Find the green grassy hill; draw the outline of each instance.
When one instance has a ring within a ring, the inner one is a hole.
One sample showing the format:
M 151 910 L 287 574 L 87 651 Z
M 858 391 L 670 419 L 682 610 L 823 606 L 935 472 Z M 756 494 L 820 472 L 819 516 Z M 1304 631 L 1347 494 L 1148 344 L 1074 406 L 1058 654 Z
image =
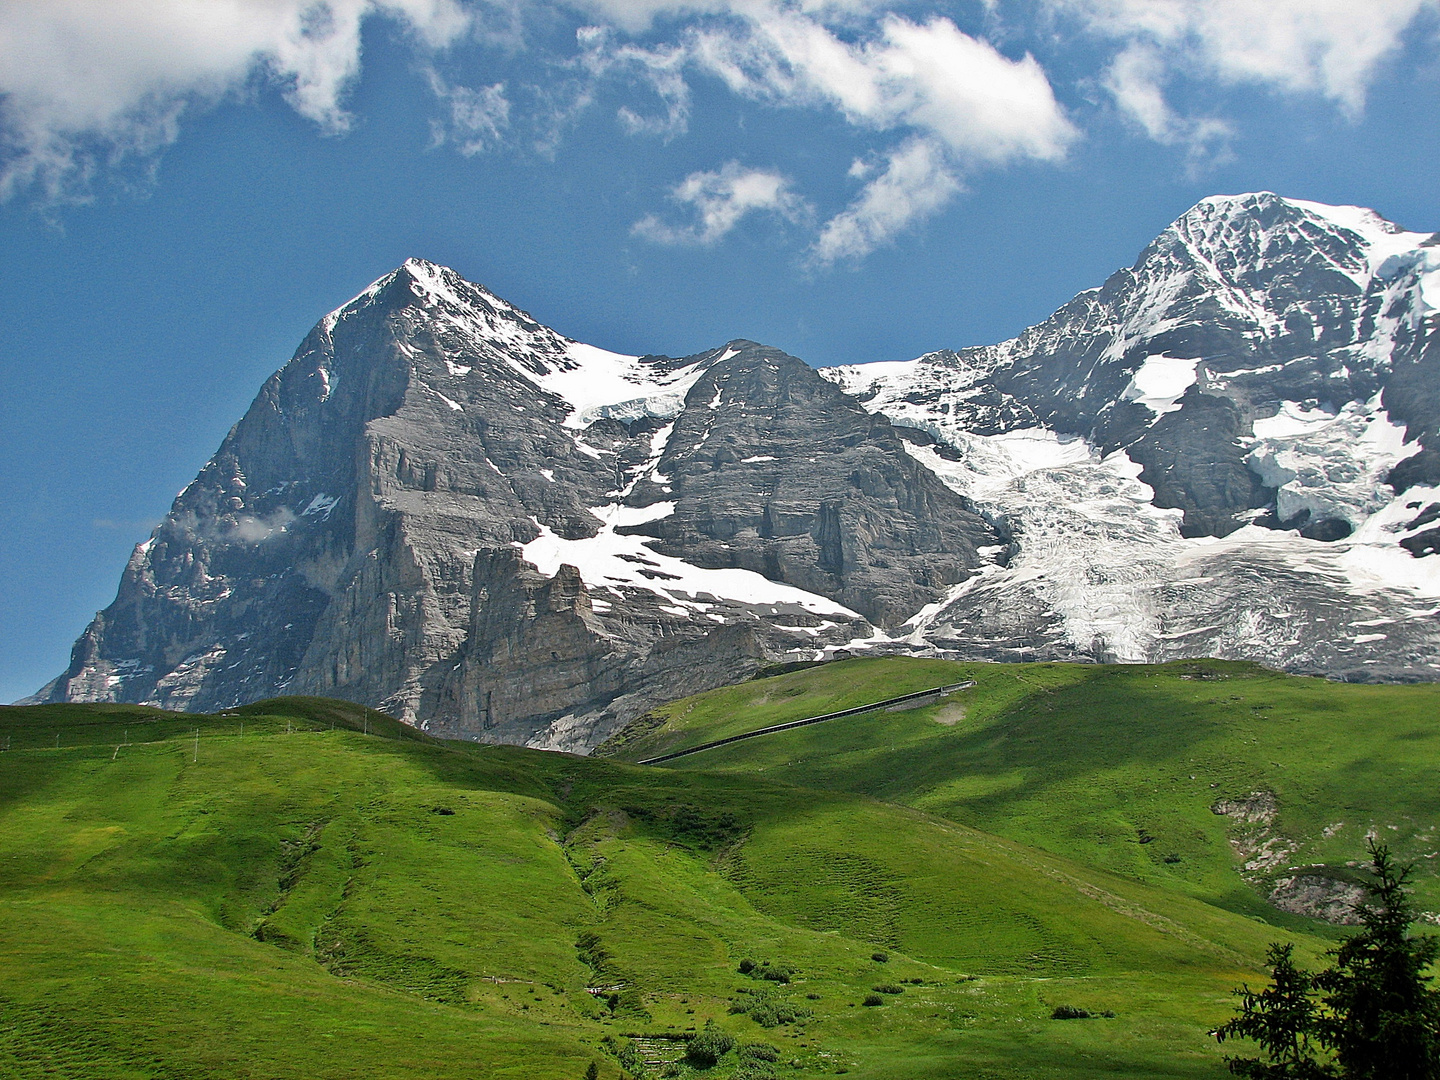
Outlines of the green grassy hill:
M 1440 909 L 1436 861 L 1440 846 L 1440 686 L 1351 685 L 1280 674 L 1248 663 L 1209 661 L 1163 665 L 965 664 L 903 658 L 847 660 L 714 691 L 660 708 L 600 751 L 631 759 L 656 755 L 749 729 L 965 679 L 978 685 L 919 709 L 872 713 L 732 744 L 667 762 L 666 768 L 750 775 L 829 790 L 862 793 L 971 825 L 1047 851 L 1281 925 L 1316 928 L 1309 920 L 1285 915 L 1263 900 L 1280 880 L 1300 875 L 1343 881 L 1365 857 L 1367 835 L 1389 844 L 1402 861 L 1417 863 L 1418 902 L 1433 912 Z
M 102 1078 L 581 1077 L 593 1061 L 603 1077 L 643 1076 L 939 1078 L 1221 1077 L 1226 1074 L 1206 1030 L 1230 1014 L 1229 988 L 1255 976 L 1267 941 L 1284 936 L 1312 959 L 1326 942 L 1264 925 L 1186 896 L 974 829 L 956 820 L 968 804 L 1027 788 L 994 759 L 989 789 L 968 789 L 922 750 L 931 729 L 958 746 L 984 723 L 999 725 L 976 746 L 1032 737 L 1003 716 L 1031 716 L 1036 692 L 1058 694 L 1084 680 L 1039 670 L 960 719 L 918 712 L 773 737 L 817 755 L 806 773 L 774 742 L 751 768 L 731 757 L 706 763 L 729 771 L 644 767 L 513 748 L 442 744 L 356 706 L 292 698 L 204 718 L 119 706 L 0 708 L 0 1069 L 0 1076 Z M 655 745 L 752 721 L 751 710 L 811 709 L 837 674 L 845 693 L 900 692 L 926 669 L 858 665 L 802 672 L 692 700 L 673 710 L 682 730 L 645 735 Z M 739 1042 L 709 1070 L 673 1063 L 711 1022 Z M 1114 1017 L 1052 1021 L 1055 1006 L 1073 1005 Z M 1033 807 L 1014 831 L 1035 829 Z

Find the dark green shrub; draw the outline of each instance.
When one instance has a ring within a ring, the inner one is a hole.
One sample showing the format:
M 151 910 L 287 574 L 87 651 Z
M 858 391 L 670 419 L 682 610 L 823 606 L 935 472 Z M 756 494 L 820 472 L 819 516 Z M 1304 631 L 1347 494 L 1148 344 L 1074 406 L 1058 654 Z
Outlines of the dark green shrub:
M 884 999 L 881 995 L 872 993 L 866 996 L 862 1004 L 868 1007 L 880 1006 L 884 1004 Z
M 740 962 L 738 970 L 754 979 L 760 979 L 785 984 L 789 983 L 796 973 L 795 969 L 787 964 L 774 962 L 766 960 L 757 965 L 753 960 L 746 958 Z
M 745 826 L 730 812 L 714 813 L 689 804 L 668 807 L 627 806 L 622 808 L 630 818 L 647 832 L 691 848 L 712 851 L 730 843 L 744 834 Z
M 619 1062 L 624 1069 L 633 1076 L 637 1077 L 642 1076 L 645 1068 L 645 1063 L 640 1053 L 638 1044 L 633 1040 L 627 1040 L 619 1049 L 616 1055 Z
M 688 1042 L 685 1057 L 688 1062 L 698 1067 L 707 1068 L 714 1065 L 735 1046 L 735 1040 L 731 1035 L 715 1027 L 711 1024 L 707 1024 L 706 1028 Z
M 798 1008 L 782 1001 L 764 1000 L 752 1007 L 748 1012 L 749 1017 L 762 1027 L 769 1028 L 793 1023 L 799 1020 L 808 1018 L 812 1015 L 809 1010 Z
M 779 1053 L 778 1049 L 768 1044 L 760 1043 L 743 1044 L 739 1049 L 737 1057 L 742 1061 L 753 1060 L 773 1063 L 779 1061 Z
M 1079 1007 L 1068 1005 L 1057 1006 L 1052 1012 L 1051 1018 L 1056 1020 L 1087 1019 L 1092 1015 L 1089 1011 Z
M 737 1067 L 733 1075 L 736 1080 L 773 1080 L 776 1076 L 774 1065 L 779 1059 L 779 1051 L 774 1047 L 761 1043 L 742 1045 L 737 1052 Z

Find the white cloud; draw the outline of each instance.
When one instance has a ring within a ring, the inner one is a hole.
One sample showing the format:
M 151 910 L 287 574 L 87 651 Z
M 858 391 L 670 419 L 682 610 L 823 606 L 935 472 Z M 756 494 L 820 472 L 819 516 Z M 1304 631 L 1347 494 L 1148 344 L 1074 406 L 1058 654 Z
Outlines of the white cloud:
M 476 89 L 448 84 L 437 72 L 430 70 L 428 75 L 432 90 L 438 99 L 447 106 L 448 115 L 445 120 L 431 120 L 432 145 L 439 146 L 449 142 L 454 143 L 460 153 L 468 157 L 484 151 L 498 143 L 509 123 L 510 107 L 503 82 Z
M 212 104 L 259 73 L 280 83 L 291 106 L 326 132 L 344 132 L 351 121 L 342 99 L 360 70 L 361 23 L 380 13 L 398 20 L 427 48 L 443 47 L 465 31 L 470 19 L 455 0 L 48 0 L 0 4 L 0 123 L 5 153 L 0 165 L 0 199 L 34 184 L 50 200 L 83 198 L 97 163 L 150 155 L 176 139 L 181 115 L 190 106 Z
M 1231 126 L 1223 120 L 1211 117 L 1187 118 L 1177 115 L 1166 100 L 1162 84 L 1165 76 L 1163 60 L 1158 50 L 1148 43 L 1131 42 L 1113 61 L 1104 74 L 1102 84 L 1111 95 L 1122 112 L 1151 138 L 1164 144 L 1180 144 L 1186 146 L 1194 163 L 1226 156 L 1224 144 L 1233 134 Z
M 689 26 L 679 44 L 652 51 L 669 74 L 689 65 L 718 77 L 735 93 L 784 107 L 833 108 L 859 129 L 903 133 L 880 175 L 870 181 L 853 204 L 824 226 L 810 256 L 816 265 L 859 258 L 939 210 L 962 188 L 960 176 L 970 171 L 1026 160 L 1061 160 L 1077 133 L 1057 102 L 1044 70 L 1029 54 L 1014 60 L 940 16 L 920 23 L 889 13 L 863 33 L 839 34 L 825 18 L 854 15 L 869 5 L 787 5 L 769 0 L 737 0 L 727 5 L 728 17 Z M 669 242 L 712 242 L 734 226 L 718 224 L 732 206 L 723 200 L 713 203 L 717 225 L 675 230 L 651 216 L 636 225 L 638 233 Z M 647 25 L 657 14 L 714 10 L 707 2 L 626 4 L 620 0 L 591 0 L 622 22 Z M 647 50 L 628 45 L 630 63 Z M 701 178 L 724 174 L 694 174 L 685 184 Z M 600 53 L 619 56 L 609 44 Z
M 1116 57 L 1104 74 L 1103 85 L 1124 113 L 1153 139 L 1164 142 L 1173 141 L 1179 120 L 1166 99 L 1161 84 L 1164 75 L 1163 64 L 1157 48 L 1136 42 L 1129 45 Z
M 935 18 L 921 25 L 891 15 L 884 23 L 884 45 L 870 50 L 874 62 L 883 73 L 885 104 L 903 123 L 935 133 L 961 161 L 999 164 L 1018 159 L 1056 160 L 1062 157 L 1076 132 L 1059 108 L 1043 69 L 1030 55 L 1011 61 L 987 43 L 963 33 L 947 19 Z
M 858 199 L 848 208 L 825 224 L 811 251 L 811 262 L 825 267 L 839 261 L 862 258 L 897 235 L 941 210 L 962 187 L 947 159 L 945 148 L 933 139 L 914 137 L 888 156 L 884 170 L 864 187 Z M 857 162 L 850 175 L 865 177 L 871 171 Z
M 1259 84 L 1294 93 L 1314 93 L 1331 99 L 1352 117 L 1362 112 L 1368 87 L 1383 60 L 1400 46 L 1404 34 L 1422 11 L 1440 8 L 1436 0 L 1138 0 L 1048 0 L 1052 8 L 1075 16 L 1089 29 L 1112 38 L 1149 47 L 1170 72 L 1233 84 Z
M 655 242 L 672 245 L 711 245 L 734 229 L 746 215 L 756 212 L 767 212 L 791 221 L 799 220 L 808 214 L 808 205 L 790 189 L 789 181 L 776 171 L 747 169 L 733 161 L 725 164 L 718 172 L 693 172 L 671 191 L 671 200 L 694 209 L 696 220 L 692 225 L 677 227 L 666 224 L 651 214 L 635 223 L 632 232 Z
M 892 14 L 881 20 L 876 36 L 854 43 L 841 39 L 829 26 L 801 10 L 760 3 L 746 6 L 742 26 L 711 26 L 693 32 L 689 41 L 693 62 L 724 80 L 736 92 L 786 105 L 835 107 L 855 125 L 880 130 L 907 128 L 934 136 L 965 165 L 1000 164 L 1023 158 L 1054 160 L 1062 157 L 1076 133 L 1056 101 L 1043 69 L 1030 55 L 1011 61 L 988 43 L 964 33 L 947 18 L 936 17 L 920 24 Z

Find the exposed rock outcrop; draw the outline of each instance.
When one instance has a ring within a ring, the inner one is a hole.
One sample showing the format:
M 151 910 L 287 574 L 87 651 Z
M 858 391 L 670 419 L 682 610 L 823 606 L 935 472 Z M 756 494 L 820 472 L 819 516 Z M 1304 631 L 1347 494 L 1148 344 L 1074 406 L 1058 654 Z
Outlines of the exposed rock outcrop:
M 1204 199 L 1101 287 L 1083 293 L 1043 322 L 1000 345 L 933 353 L 914 361 L 832 369 L 825 374 L 908 432 L 911 452 L 982 509 L 1013 542 L 1002 569 L 955 588 L 945 604 L 913 624 L 909 638 L 973 657 L 1160 661 L 1200 655 L 1253 659 L 1284 669 L 1360 680 L 1440 678 L 1439 531 L 1421 512 L 1440 492 L 1440 250 L 1430 234 L 1410 233 L 1361 208 L 1324 206 L 1257 193 Z

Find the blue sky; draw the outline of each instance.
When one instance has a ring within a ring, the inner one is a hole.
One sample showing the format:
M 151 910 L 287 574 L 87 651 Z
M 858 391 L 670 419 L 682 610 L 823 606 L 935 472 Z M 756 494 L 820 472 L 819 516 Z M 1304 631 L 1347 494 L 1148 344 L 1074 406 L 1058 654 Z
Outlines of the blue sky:
M 1006 338 L 1126 264 L 1167 224 L 1205 194 L 1266 189 L 1301 198 L 1369 206 L 1415 230 L 1440 228 L 1440 0 L 1041 0 L 937 3 L 860 0 L 330 0 L 0 0 L 0 374 L 0 622 L 0 702 L 26 695 L 65 667 L 70 645 L 95 610 L 109 603 L 127 557 L 316 319 L 413 254 L 452 266 L 570 336 L 617 351 L 688 354 L 742 335 L 779 346 L 818 365 L 888 359 Z

